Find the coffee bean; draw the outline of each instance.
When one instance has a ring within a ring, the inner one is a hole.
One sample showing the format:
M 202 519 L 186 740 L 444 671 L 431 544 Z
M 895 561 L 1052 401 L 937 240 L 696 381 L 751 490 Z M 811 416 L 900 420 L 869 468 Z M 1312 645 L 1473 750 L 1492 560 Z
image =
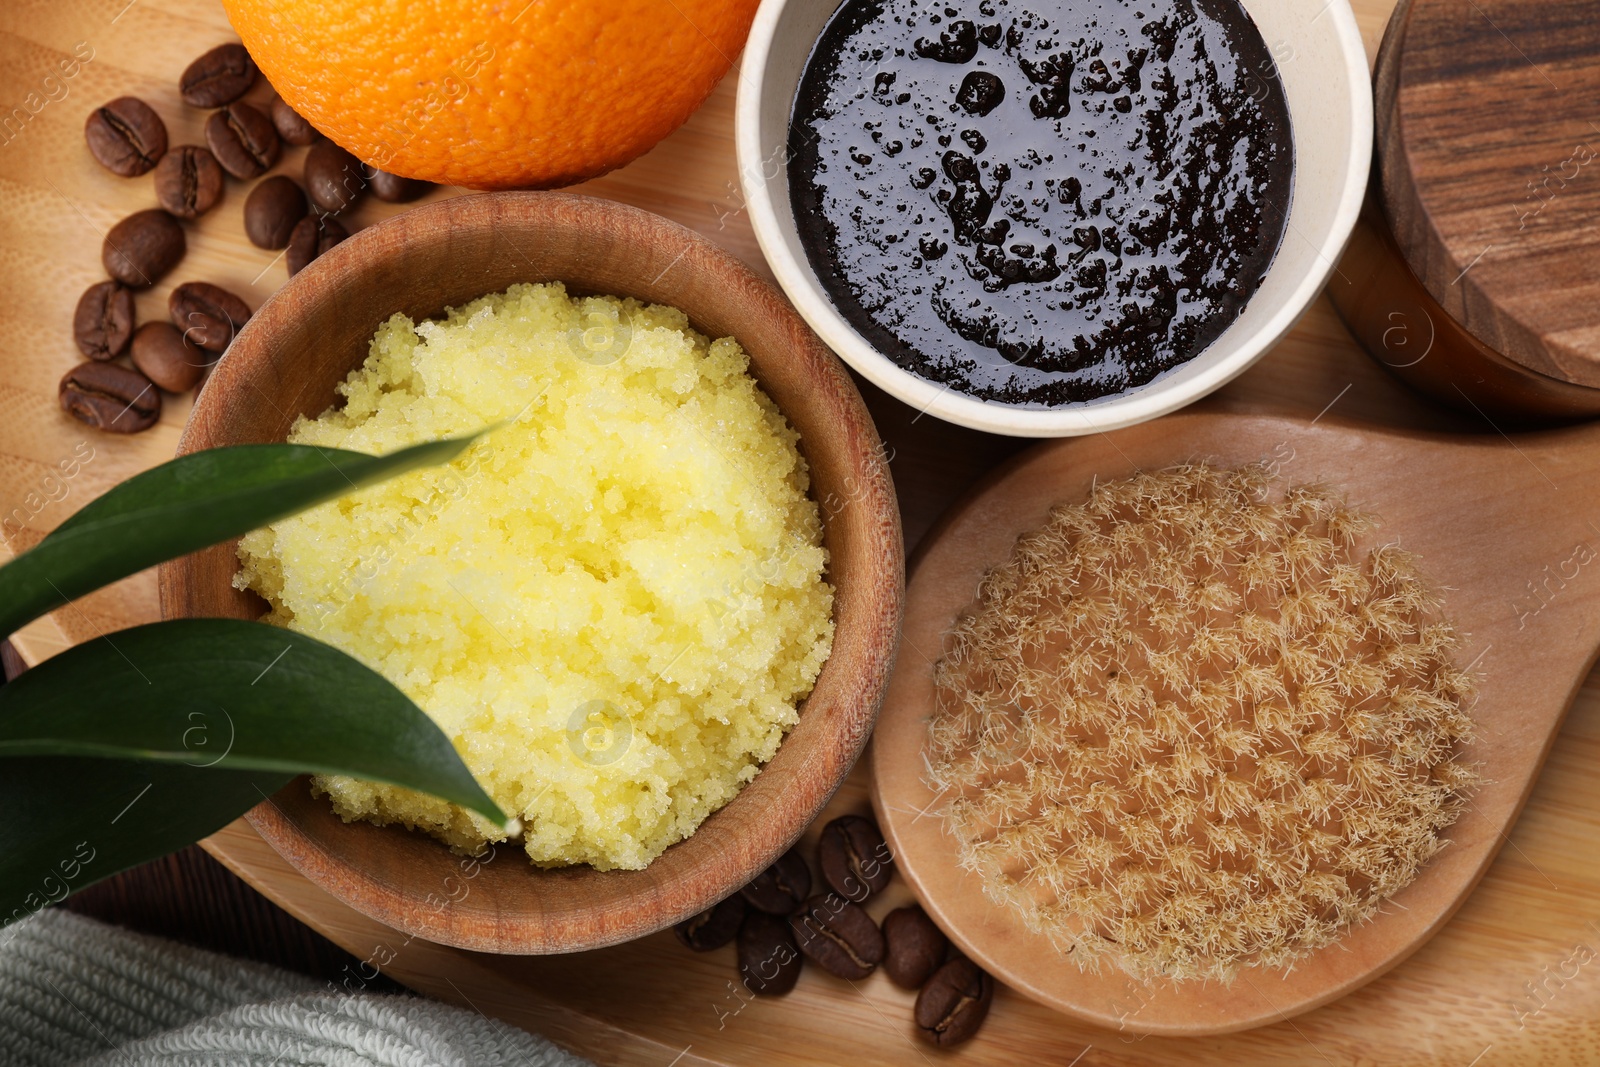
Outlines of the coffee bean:
M 129 344 L 135 321 L 134 299 L 131 290 L 116 281 L 105 281 L 93 285 L 83 293 L 76 307 L 73 322 L 74 337 L 80 352 L 91 359 L 103 361 L 118 357 Z
M 100 164 L 115 174 L 126 177 L 142 175 L 155 167 L 167 149 L 167 130 L 160 116 L 141 99 L 125 96 L 113 100 L 89 114 L 85 127 L 86 140 L 91 153 Z
M 142 325 L 133 337 L 131 356 L 135 367 L 159 387 L 173 393 L 181 394 L 193 388 L 199 381 L 213 358 L 186 339 L 183 332 L 171 323 L 163 321 L 152 321 Z
M 802 968 L 802 961 L 789 925 L 783 918 L 752 909 L 747 914 L 739 930 L 737 951 L 741 976 L 746 987 L 756 995 L 777 996 L 786 994 L 794 988 Z
M 289 276 L 292 277 L 314 260 L 348 237 L 348 231 L 335 218 L 308 215 L 295 226 L 290 238 L 285 258 Z
M 222 107 L 237 100 L 250 89 L 257 75 L 257 67 L 244 46 L 238 43 L 228 43 L 213 48 L 192 62 L 184 71 L 180 78 L 180 94 L 185 103 L 198 108 L 213 108 Z
M 156 283 L 180 261 L 186 250 L 186 241 L 182 227 L 172 215 L 160 209 L 148 209 L 128 216 L 112 227 L 103 242 L 102 263 L 112 277 L 135 289 L 148 287 Z
M 379 200 L 392 203 L 404 203 L 412 201 L 423 195 L 432 187 L 430 183 L 420 180 L 401 177 L 375 168 L 367 167 L 365 172 L 368 183 L 374 196 Z
M 885 887 L 892 877 L 892 857 L 884 838 L 873 820 L 861 816 L 847 815 L 834 820 L 824 828 L 819 845 L 819 866 L 828 885 L 848 900 L 863 902 Z
M 737 935 L 748 909 L 744 898 L 737 892 L 711 908 L 675 925 L 674 931 L 680 941 L 689 948 L 698 952 L 710 951 L 725 945 Z
M 160 420 L 161 396 L 156 387 L 140 373 L 116 363 L 102 362 L 86 362 L 75 367 L 64 376 L 59 386 L 59 404 L 64 411 L 92 427 L 115 433 L 134 433 L 147 429 Z
M 250 318 L 251 310 L 241 298 L 218 286 L 203 282 L 187 282 L 175 288 L 169 298 L 169 312 L 171 320 L 183 333 L 190 343 L 213 353 L 221 353 L 226 349 L 236 333 Z
M 341 212 L 356 202 L 367 186 L 362 166 L 353 155 L 331 140 L 324 139 L 313 145 L 307 153 L 304 166 L 304 182 L 311 201 L 325 212 L 336 213 Z
M 275 97 L 271 105 L 270 112 L 274 125 L 283 141 L 292 145 L 302 146 L 311 144 L 320 136 L 317 130 L 302 116 L 291 107 L 280 97 Z
M 806 900 L 811 888 L 812 880 L 810 870 L 798 849 L 792 849 L 742 889 L 742 893 L 748 903 L 761 911 L 777 915 L 790 915 Z
M 884 958 L 885 945 L 881 931 L 865 910 L 835 894 L 811 897 L 801 912 L 789 920 L 801 952 L 830 973 L 842 978 L 857 980 L 867 977 Z
M 276 163 L 281 151 L 281 143 L 272 121 L 258 109 L 247 103 L 235 102 L 211 114 L 205 125 L 205 137 L 210 150 L 224 169 L 238 179 L 247 180 L 262 174 Z
M 171 214 L 184 219 L 193 219 L 211 209 L 221 197 L 224 185 L 223 172 L 215 157 L 205 147 L 184 145 L 172 149 L 161 159 L 154 176 L 155 191 L 159 203 Z
M 296 181 L 285 175 L 275 175 L 258 183 L 247 198 L 244 209 L 244 222 L 246 233 L 253 244 L 265 249 L 281 249 L 287 247 L 296 226 L 309 213 L 306 198 Z
M 948 944 L 946 937 L 919 906 L 911 905 L 891 911 L 883 920 L 882 929 L 885 945 L 884 970 L 896 984 L 907 989 L 919 989 L 945 960 Z
M 988 974 L 967 958 L 958 956 L 941 966 L 924 985 L 915 1002 L 914 1018 L 920 1034 L 931 1043 L 940 1047 L 950 1047 L 965 1042 L 976 1034 L 988 1012 L 994 995 L 994 981 Z

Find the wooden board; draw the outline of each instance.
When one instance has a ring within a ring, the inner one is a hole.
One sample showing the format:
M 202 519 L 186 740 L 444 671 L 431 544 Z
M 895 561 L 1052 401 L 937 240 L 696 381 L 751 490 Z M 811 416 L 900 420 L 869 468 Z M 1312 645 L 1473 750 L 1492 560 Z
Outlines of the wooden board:
M 1233 1037 L 1200 1041 L 1146 1040 L 1081 1026 L 1002 990 L 982 1036 L 950 1059 L 962 1063 L 1143 1064 L 1233 1063 L 1538 1064 L 1587 1063 L 1600 1056 L 1600 806 L 1600 679 L 1590 678 L 1521 821 L 1482 886 L 1442 934 L 1396 971 L 1350 997 L 1298 1019 Z M 168 121 L 174 144 L 197 140 L 201 115 L 180 109 L 172 83 L 188 59 L 229 36 L 220 8 L 201 0 L 16 0 L 0 8 L 0 115 L 38 91 L 45 103 L 0 150 L 0 514 L 23 508 L 24 526 L 7 537 L 23 548 L 110 484 L 172 454 L 185 408 L 173 403 L 159 428 L 131 440 L 96 436 L 57 412 L 56 381 L 76 360 L 68 324 L 77 294 L 98 279 L 100 233 L 117 218 L 153 203 L 147 179 L 112 179 L 87 158 L 80 137 L 85 110 L 126 91 L 149 98 Z M 931 1063 L 944 1057 L 911 1038 L 910 997 L 878 974 L 854 987 L 811 970 L 789 998 L 745 1004 L 732 995 L 732 950 L 694 957 L 667 934 L 581 956 L 509 959 L 458 952 L 397 936 L 312 888 L 239 822 L 207 842 L 213 853 L 289 911 L 413 988 L 547 1034 L 605 1064 L 665 1067 L 674 1064 Z M 1489 428 L 1419 404 L 1356 348 L 1324 300 L 1272 354 L 1227 390 L 1239 402 L 1394 424 L 1489 432 Z M 646 158 L 582 190 L 635 203 L 694 227 L 765 273 L 741 208 L 731 144 L 732 76 L 690 123 Z M 890 449 L 909 543 L 914 545 L 944 506 L 1020 444 L 950 428 L 865 389 Z M 240 186 L 231 186 L 226 202 L 192 230 L 189 257 L 170 282 L 204 278 L 262 298 L 281 280 L 281 266 L 242 239 Z M 141 575 L 31 628 L 20 644 L 31 662 L 72 641 L 156 617 L 154 576 Z M 79 41 L 91 42 L 95 57 L 48 100 L 41 79 Z M 1371 55 L 1389 11 L 1390 0 L 1358 0 L 1357 9 Z M 860 767 L 829 813 L 867 808 L 864 772 Z M 50 473 L 82 443 L 94 452 L 69 480 Z M 165 301 L 166 285 L 140 297 L 141 313 L 153 317 Z M 368 203 L 355 216 L 367 222 L 394 209 Z M 899 882 L 883 906 L 905 899 Z M 298 169 L 298 150 L 279 169 Z

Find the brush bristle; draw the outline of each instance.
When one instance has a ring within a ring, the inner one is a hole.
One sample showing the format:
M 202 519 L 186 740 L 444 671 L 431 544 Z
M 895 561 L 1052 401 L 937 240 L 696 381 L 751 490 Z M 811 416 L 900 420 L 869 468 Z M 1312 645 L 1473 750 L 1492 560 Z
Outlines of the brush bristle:
M 1083 504 L 1057 508 L 1044 528 L 1020 539 L 1009 561 L 986 576 L 976 604 L 957 623 L 935 672 L 937 707 L 928 735 L 929 784 L 950 799 L 943 812 L 965 868 L 976 873 L 987 892 L 1089 970 L 1109 960 L 1136 978 L 1231 979 L 1242 966 L 1286 967 L 1369 917 L 1437 852 L 1477 778 L 1461 751 L 1470 741 L 1472 680 L 1453 664 L 1459 640 L 1408 554 L 1392 546 L 1367 547 L 1378 522 L 1320 485 L 1278 490 L 1262 465 L 1234 471 L 1192 465 L 1097 485 Z

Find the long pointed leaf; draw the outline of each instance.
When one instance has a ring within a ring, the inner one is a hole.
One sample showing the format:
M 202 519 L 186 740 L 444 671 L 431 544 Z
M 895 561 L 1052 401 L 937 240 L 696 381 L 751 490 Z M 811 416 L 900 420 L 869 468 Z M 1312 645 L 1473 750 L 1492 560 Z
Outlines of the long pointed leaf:
M 95 589 L 164 561 L 225 540 L 404 471 L 450 461 L 475 438 L 456 438 L 422 444 L 381 456 L 313 446 L 278 444 L 250 445 L 213 449 L 180 457 L 127 480 L 84 507 L 32 549 L 0 569 L 0 636 L 8 635 L 35 618 Z
M 0 758 L 0 883 L 0 927 L 88 885 L 126 869 L 184 847 L 222 827 L 286 784 L 294 776 L 278 772 L 230 770 L 70 757 Z M 7 933 L 0 929 L 0 945 Z
M 408 698 L 383 677 L 337 649 L 300 634 L 258 623 L 220 619 L 180 619 L 137 627 L 80 644 L 48 660 L 0 688 L 0 756 L 66 756 L 145 760 L 163 764 L 227 770 L 344 774 L 430 793 L 503 824 L 505 816 L 468 772 L 446 735 Z

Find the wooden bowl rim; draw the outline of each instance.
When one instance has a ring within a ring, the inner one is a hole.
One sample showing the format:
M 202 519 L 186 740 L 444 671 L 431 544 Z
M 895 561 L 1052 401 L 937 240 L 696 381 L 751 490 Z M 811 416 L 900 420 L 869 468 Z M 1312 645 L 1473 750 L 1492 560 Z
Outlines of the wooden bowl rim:
M 653 213 L 614 201 L 568 193 L 503 192 L 468 195 L 430 203 L 361 230 L 305 268 L 261 306 L 214 369 L 206 390 L 198 397 L 177 449 L 180 456 L 220 443 L 202 416 L 225 392 L 249 385 L 250 372 L 271 354 L 272 339 L 288 328 L 305 303 L 325 298 L 347 272 L 359 271 L 372 253 L 447 229 L 504 225 L 508 214 L 533 226 L 559 228 L 618 221 L 648 244 L 685 248 L 726 294 L 744 296 L 757 315 L 775 318 L 803 343 L 783 356 L 805 366 L 806 400 L 842 423 L 841 443 L 827 446 L 847 457 L 852 485 L 850 503 L 864 505 L 870 517 L 852 555 L 868 597 L 848 634 L 838 618 L 844 592 L 836 587 L 834 644 L 813 693 L 830 673 L 840 677 L 825 732 L 811 739 L 808 768 L 820 766 L 823 774 L 801 774 L 750 823 L 767 830 L 767 842 L 736 857 L 716 852 L 713 874 L 669 885 L 650 875 L 660 860 L 641 871 L 598 872 L 579 867 L 598 877 L 632 876 L 638 884 L 624 898 L 631 906 L 574 930 L 574 920 L 496 900 L 493 921 L 458 921 L 398 887 L 379 883 L 311 837 L 278 802 L 306 789 L 303 776 L 247 813 L 246 819 L 274 850 L 310 881 L 359 912 L 406 934 L 458 948 L 495 953 L 534 954 L 591 950 L 657 932 L 708 907 L 749 880 L 791 847 L 835 793 L 864 750 L 887 686 L 898 643 L 905 590 L 903 538 L 893 482 L 870 413 L 849 374 L 778 292 L 732 255 L 694 231 Z M 163 618 L 185 615 L 179 598 L 195 562 L 188 556 L 161 565 L 159 579 Z M 543 874 L 516 848 L 515 857 L 535 879 Z M 718 812 L 733 809 L 759 775 Z M 751 351 L 752 373 L 760 380 L 757 354 Z M 692 323 L 699 324 L 696 308 L 684 307 Z M 822 739 L 840 737 L 843 744 L 819 744 Z M 396 827 L 382 827 L 386 835 L 406 832 Z M 835 517 L 823 508 L 825 529 Z

